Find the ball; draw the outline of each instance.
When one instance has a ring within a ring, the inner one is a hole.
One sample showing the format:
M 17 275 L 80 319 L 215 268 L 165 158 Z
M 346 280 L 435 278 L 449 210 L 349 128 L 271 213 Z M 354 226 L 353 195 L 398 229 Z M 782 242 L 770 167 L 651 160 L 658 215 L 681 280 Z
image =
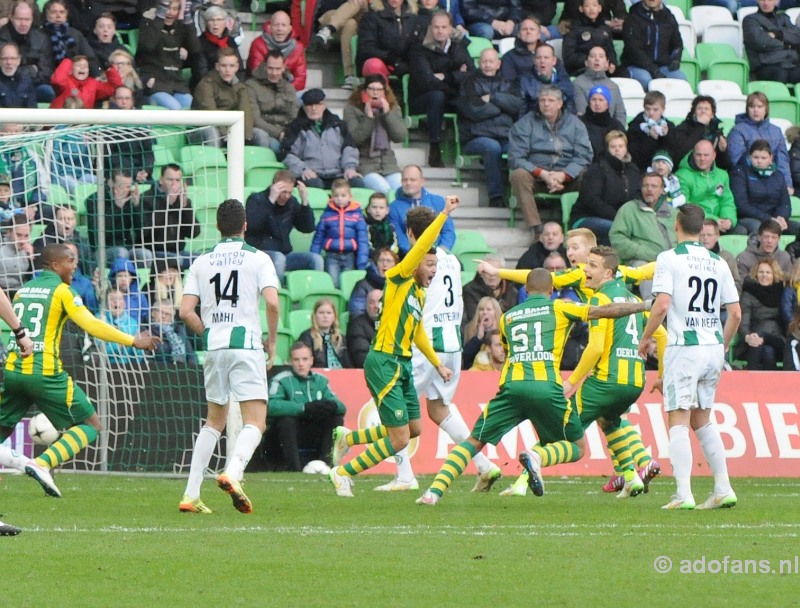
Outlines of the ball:
M 50 445 L 58 439 L 60 434 L 47 417 L 42 412 L 32 417 L 29 422 L 28 429 L 29 436 L 35 444 L 46 445 Z
M 324 462 L 320 460 L 312 460 L 307 463 L 303 469 L 303 473 L 309 474 L 313 474 L 326 475 L 330 472 L 330 467 Z

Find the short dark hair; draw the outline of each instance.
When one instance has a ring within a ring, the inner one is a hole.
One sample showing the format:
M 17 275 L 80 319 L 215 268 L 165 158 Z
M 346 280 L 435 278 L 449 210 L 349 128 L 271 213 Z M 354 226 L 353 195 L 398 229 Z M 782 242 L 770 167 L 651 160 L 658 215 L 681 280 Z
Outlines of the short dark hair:
M 50 268 L 55 263 L 63 259 L 72 255 L 72 251 L 66 244 L 61 243 L 57 244 L 51 244 L 44 247 L 41 252 L 41 262 L 44 268 Z
M 217 226 L 223 238 L 234 236 L 243 232 L 246 219 L 246 214 L 244 205 L 238 199 L 227 199 L 221 203 L 217 210 Z
M 662 106 L 663 109 L 666 105 L 666 97 L 662 92 L 658 91 L 650 91 L 645 94 L 643 102 L 643 106 L 658 104 Z
M 225 47 L 227 48 L 222 48 L 217 51 L 216 58 L 216 62 L 220 61 L 223 57 L 232 57 L 236 59 L 238 63 L 242 63 L 239 56 L 237 50 L 229 47 Z
M 265 61 L 269 58 L 285 60 L 285 59 L 283 55 L 280 50 L 274 49 L 275 50 L 270 50 L 267 54 L 265 58 Z
M 707 218 L 703 221 L 703 226 L 706 226 L 713 227 L 716 233 L 719 235 L 720 233 L 719 225 L 717 221 L 713 219 Z
M 761 222 L 758 229 L 758 236 L 765 232 L 769 232 L 776 235 L 780 236 L 782 232 L 781 226 L 776 221 L 772 219 L 768 219 Z
M 683 232 L 687 234 L 694 235 L 700 233 L 705 219 L 705 213 L 702 207 L 693 203 L 688 203 L 679 207 L 677 213 L 677 222 Z
M 182 169 L 178 164 L 174 163 L 167 163 L 161 167 L 160 175 L 163 177 L 167 170 L 177 171 L 182 173 Z
M 717 108 L 715 99 L 713 97 L 704 95 L 698 95 L 692 101 L 690 114 L 693 115 L 695 114 L 697 106 L 701 103 L 706 102 L 710 104 L 713 114 L 716 115 Z
M 758 151 L 768 152 L 770 155 L 774 155 L 773 150 L 768 140 L 763 139 L 756 139 L 750 146 L 748 152 L 748 156 Z
M 591 249 L 590 253 L 598 256 L 603 259 L 603 268 L 612 270 L 612 274 L 615 276 L 619 265 L 619 257 L 613 248 L 608 246 L 598 246 Z
M 550 272 L 543 268 L 533 268 L 528 274 L 526 282 L 526 290 L 528 294 L 545 294 L 551 291 L 553 287 L 552 276 Z
M 406 225 L 417 240 L 427 228 L 432 224 L 436 217 L 435 213 L 431 208 L 423 206 L 418 206 L 409 210 L 406 216 Z
M 293 343 L 290 348 L 290 355 L 295 352 L 302 349 L 308 349 L 313 355 L 313 350 L 309 345 L 299 340 Z

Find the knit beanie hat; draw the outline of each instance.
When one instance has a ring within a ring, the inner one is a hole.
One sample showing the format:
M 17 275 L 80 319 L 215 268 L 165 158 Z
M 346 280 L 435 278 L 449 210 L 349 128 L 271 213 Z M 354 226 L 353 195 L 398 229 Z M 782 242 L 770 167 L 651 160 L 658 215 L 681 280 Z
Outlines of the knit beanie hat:
M 654 163 L 657 161 L 662 161 L 668 164 L 671 171 L 673 169 L 674 165 L 672 158 L 668 151 L 664 150 L 658 150 L 654 155 L 651 162 Z
M 599 94 L 603 95 L 610 107 L 612 101 L 612 97 L 610 91 L 608 87 L 604 85 L 597 85 L 590 89 L 588 98 L 591 99 L 592 95 Z

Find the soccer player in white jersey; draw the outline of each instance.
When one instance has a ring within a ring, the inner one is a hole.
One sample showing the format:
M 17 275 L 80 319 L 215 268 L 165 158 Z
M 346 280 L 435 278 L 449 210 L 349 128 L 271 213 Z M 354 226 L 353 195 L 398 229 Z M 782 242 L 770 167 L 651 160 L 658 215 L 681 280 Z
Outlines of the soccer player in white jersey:
M 463 312 L 463 301 L 460 263 L 457 257 L 441 247 L 436 247 L 437 271 L 429 287 L 423 311 L 423 325 L 433 348 L 442 363 L 454 372 L 450 382 L 444 382 L 433 366 L 416 346 L 412 348 L 412 365 L 416 394 L 426 396 L 428 416 L 458 444 L 469 436 L 469 428 L 457 412 L 451 412 L 449 407 L 457 388 L 460 375 L 462 350 L 461 327 Z M 395 454 L 398 475 L 389 483 L 376 487 L 375 491 L 402 491 L 419 489 L 408 455 L 408 447 Z M 502 476 L 500 469 L 479 452 L 473 460 L 479 472 L 473 491 L 489 491 L 493 483 Z
M 192 263 L 184 288 L 179 315 L 190 330 L 203 337 L 206 359 L 204 365 L 204 379 L 208 411 L 206 423 L 200 431 L 195 442 L 187 487 L 178 509 L 183 512 L 212 513 L 200 499 L 200 488 L 204 474 L 227 420 L 230 394 L 240 405 L 244 425 L 235 442 L 233 453 L 224 472 L 217 477 L 217 485 L 231 496 L 234 508 L 243 513 L 252 513 L 252 506 L 241 485 L 244 470 L 265 431 L 268 394 L 266 374 L 274 358 L 279 316 L 278 291 L 279 283 L 273 263 L 266 254 L 245 244 L 246 219 L 244 206 L 237 200 L 230 199 L 223 202 L 217 210 L 217 226 L 223 240 Z M 263 343 L 259 309 L 260 295 L 265 299 L 269 336 Z M 268 358 L 265 366 L 264 349 Z M 199 303 L 200 315 L 195 312 Z
M 704 211 L 694 203 L 679 207 L 675 226 L 679 246 L 658 255 L 653 283 L 654 300 L 650 317 L 640 342 L 639 354 L 645 358 L 648 342 L 666 316 L 668 340 L 664 362 L 663 392 L 669 427 L 669 454 L 677 485 L 677 493 L 663 509 L 695 509 L 695 503 L 691 488 L 692 452 L 688 426 L 694 430 L 714 478 L 714 491 L 708 499 L 696 507 L 700 509 L 730 508 L 736 506 L 737 498 L 729 481 L 723 443 L 717 427 L 711 419 L 711 413 L 727 350 L 742 320 L 738 294 L 728 264 L 700 243 L 699 236 L 704 220 Z M 727 308 L 727 319 L 723 328 L 720 317 L 722 305 Z

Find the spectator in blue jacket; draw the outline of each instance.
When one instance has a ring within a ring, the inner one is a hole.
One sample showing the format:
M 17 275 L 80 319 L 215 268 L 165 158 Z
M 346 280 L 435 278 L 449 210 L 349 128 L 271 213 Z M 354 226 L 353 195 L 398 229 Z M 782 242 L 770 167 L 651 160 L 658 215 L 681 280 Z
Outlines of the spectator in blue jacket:
M 283 283 L 285 272 L 300 269 L 323 270 L 323 261 L 320 255 L 309 252 L 294 252 L 290 238 L 291 231 L 295 229 L 303 233 L 312 233 L 316 229 L 313 211 L 308 204 L 306 187 L 302 182 L 298 182 L 290 170 L 281 170 L 276 172 L 271 185 L 263 191 L 251 194 L 247 199 L 246 206 L 247 229 L 245 235 L 245 241 L 250 245 L 268 254 L 272 260 L 279 278 Z M 292 195 L 296 184 L 302 204 Z
M 516 35 L 520 19 L 522 15 L 520 0 L 462 0 L 461 11 L 470 35 L 481 37 L 491 40 L 497 38 L 499 39 Z
M 783 175 L 787 189 L 790 195 L 794 193 L 789 158 L 783 133 L 779 127 L 770 123 L 769 116 L 769 100 L 763 92 L 757 91 L 748 95 L 746 102 L 746 113 L 737 115 L 735 125 L 728 135 L 728 154 L 733 165 L 740 163 L 746 156 L 751 145 L 757 140 L 766 140 L 770 145 L 777 167 Z
M 407 165 L 402 172 L 402 187 L 397 190 L 394 201 L 390 206 L 389 218 L 397 237 L 398 249 L 402 257 L 411 249 L 407 235 L 406 214 L 410 208 L 421 205 L 429 207 L 439 214 L 444 208 L 444 199 L 440 196 L 429 192 L 423 187 L 425 182 L 421 168 L 416 165 Z M 456 237 L 454 225 L 451 218 L 447 218 L 436 245 L 452 250 Z
M 102 319 L 119 330 L 133 337 L 139 333 L 140 325 L 136 318 L 126 310 L 127 295 L 118 289 L 111 289 L 107 294 L 107 309 L 103 312 Z M 125 364 L 144 361 L 144 356 L 135 348 L 114 343 L 106 342 L 104 347 L 111 363 Z
M 776 165 L 772 149 L 769 142 L 763 139 L 757 139 L 750 147 L 748 156 L 740 161 L 732 173 L 730 184 L 737 210 L 738 223 L 746 228 L 749 234 L 756 234 L 762 221 L 772 219 L 776 221 L 784 232 L 796 233 L 800 224 L 789 220 L 791 213 L 791 204 L 783 173 Z
M 325 251 L 324 269 L 332 278 L 335 286 L 339 288 L 339 276 L 342 271 L 356 269 L 365 270 L 369 257 L 369 249 L 368 228 L 359 204 L 351 199 L 350 187 L 346 179 L 338 179 L 333 182 L 329 204 L 320 217 L 310 251 L 316 254 Z
M 109 271 L 109 281 L 112 288 L 121 292 L 124 298 L 125 310 L 137 323 L 142 324 L 148 320 L 150 306 L 147 295 L 141 292 L 139 288 L 137 271 L 134 262 L 124 258 L 117 258 L 113 263 Z
M 21 56 L 19 48 L 14 42 L 4 43 L 0 49 L 0 107 L 7 108 L 37 108 L 37 101 L 36 92 L 32 79 L 19 69 L 21 62 Z

